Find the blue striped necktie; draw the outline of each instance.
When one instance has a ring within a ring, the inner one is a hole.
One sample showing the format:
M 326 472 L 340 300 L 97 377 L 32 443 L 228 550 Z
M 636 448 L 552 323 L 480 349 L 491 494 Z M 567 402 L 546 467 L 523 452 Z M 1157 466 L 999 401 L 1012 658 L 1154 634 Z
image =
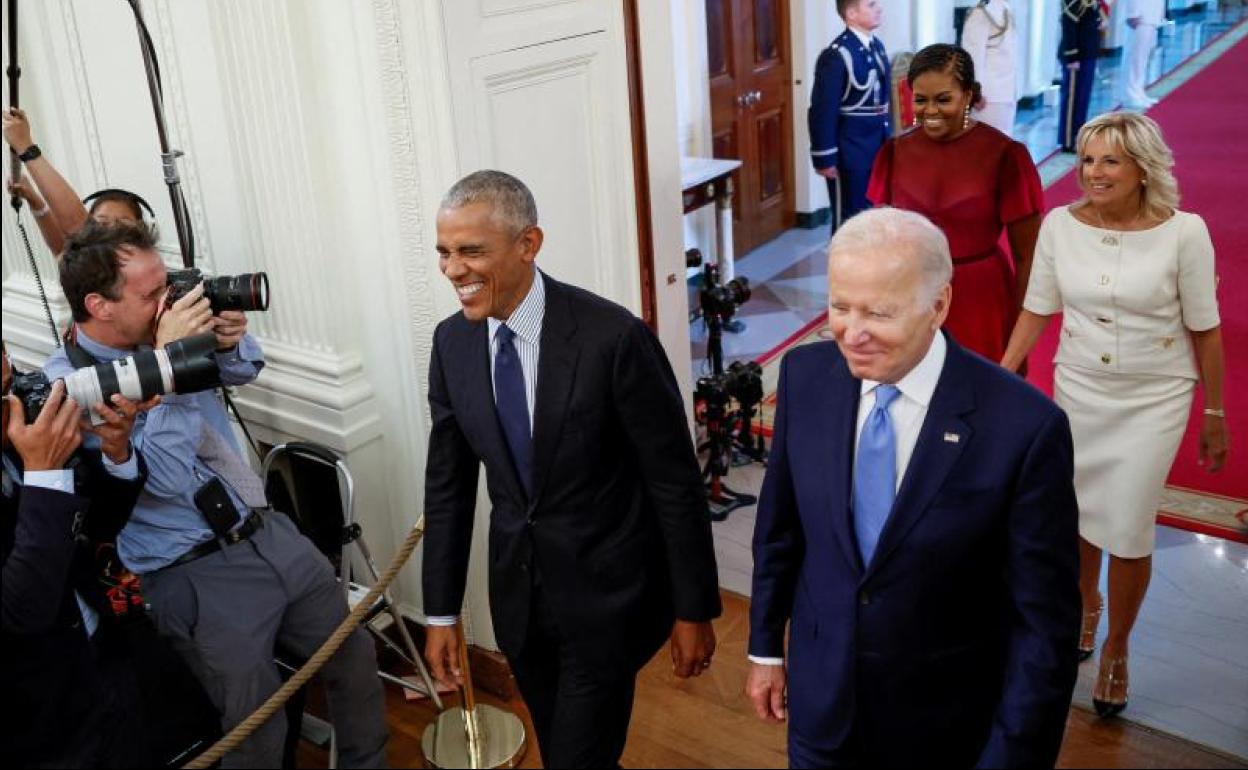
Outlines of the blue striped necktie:
M 525 384 L 522 367 L 514 342 L 515 332 L 504 324 L 499 326 L 496 333 L 497 347 L 494 363 L 494 381 L 497 413 L 517 472 L 527 495 L 532 499 L 532 439 Z
M 901 394 L 895 385 L 878 385 L 875 390 L 875 403 L 867 417 L 859 437 L 855 462 L 853 498 L 855 534 L 864 567 L 869 564 L 878 544 L 880 535 L 891 512 L 896 492 L 896 438 L 888 407 Z

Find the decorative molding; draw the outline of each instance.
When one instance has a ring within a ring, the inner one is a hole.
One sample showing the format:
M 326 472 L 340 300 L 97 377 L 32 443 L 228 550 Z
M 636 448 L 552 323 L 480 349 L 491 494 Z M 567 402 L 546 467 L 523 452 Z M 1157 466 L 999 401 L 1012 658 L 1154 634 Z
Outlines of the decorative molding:
M 384 104 L 399 242 L 402 250 L 403 277 L 408 301 L 408 318 L 417 372 L 428 372 L 432 353 L 432 330 L 439 320 L 432 300 L 433 290 L 428 262 L 428 247 L 425 241 L 426 225 L 422 211 L 423 203 L 417 150 L 415 142 L 416 130 L 411 99 L 412 90 L 404 60 L 405 48 L 400 11 L 396 0 L 374 0 L 373 7 L 376 35 L 376 46 Z M 420 379 L 420 408 L 424 425 L 431 425 L 427 394 L 427 379 Z
M 236 391 L 235 401 L 248 421 L 259 423 L 279 435 L 302 438 L 325 444 L 343 453 L 353 452 L 381 435 L 384 430 L 374 401 L 372 387 L 363 376 L 362 365 L 357 357 L 320 353 L 274 341 L 264 343 L 266 364 L 256 382 Z
M 239 188 L 244 236 L 250 255 L 263 255 L 278 299 L 269 313 L 252 315 L 255 330 L 262 339 L 268 363 L 257 382 L 239 392 L 240 411 L 263 426 L 283 434 L 312 439 L 349 452 L 383 434 L 375 397 L 358 356 L 341 350 L 345 330 L 326 309 L 335 307 L 336 276 L 342 268 L 340 256 L 327 250 L 328 241 L 318 219 L 308 136 L 312 121 L 305 120 L 287 3 L 258 3 L 230 0 L 212 5 L 210 14 L 228 112 L 236 117 L 228 122 L 235 161 L 241 170 Z M 281 292 L 281 276 L 309 276 L 315 279 L 297 282 L 298 291 Z
M 69 66 L 75 91 L 75 109 L 69 112 L 77 112 L 82 122 L 91 168 L 94 175 L 93 187 L 98 189 L 107 185 L 108 176 L 106 171 L 95 105 L 87 74 L 87 66 L 78 30 L 77 17 L 72 0 L 60 0 L 61 24 L 55 25 L 45 14 L 44 25 L 47 35 L 56 25 L 64 30 L 64 38 L 68 48 L 68 54 L 65 61 Z M 55 47 L 49 46 L 49 51 L 54 51 Z

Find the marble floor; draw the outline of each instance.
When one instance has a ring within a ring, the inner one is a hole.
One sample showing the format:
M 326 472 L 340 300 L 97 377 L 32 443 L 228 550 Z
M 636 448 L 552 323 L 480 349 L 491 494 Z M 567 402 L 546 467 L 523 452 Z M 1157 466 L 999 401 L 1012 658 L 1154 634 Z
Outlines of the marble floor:
M 1248 625 L 1248 547 L 1208 536 L 1158 526 L 1152 580 L 1131 639 L 1129 678 L 1130 683 L 1129 706 L 1121 718 L 1248 760 Z M 1074 705 L 1088 709 L 1097 672 L 1096 656 L 1081 666 Z M 1103 617 L 1097 641 L 1105 637 L 1108 620 Z

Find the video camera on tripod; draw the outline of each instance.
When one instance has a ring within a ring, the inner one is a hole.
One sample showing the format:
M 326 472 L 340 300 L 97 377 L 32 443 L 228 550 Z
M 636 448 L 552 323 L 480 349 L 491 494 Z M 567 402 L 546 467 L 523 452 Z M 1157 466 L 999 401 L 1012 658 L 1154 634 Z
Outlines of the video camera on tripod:
M 709 452 L 703 474 L 706 479 L 712 520 L 722 522 L 732 510 L 756 503 L 756 497 L 732 491 L 722 481 L 734 463 L 734 457 L 741 456 L 760 462 L 765 462 L 766 452 L 763 436 L 753 436 L 753 421 L 763 397 L 762 368 L 755 362 L 733 362 L 724 370 L 722 339 L 724 325 L 750 297 L 749 280 L 741 276 L 721 285 L 718 265 L 704 262 L 697 248 L 686 251 L 686 262 L 689 267 L 703 267 L 702 282 L 699 292 L 702 316 L 708 330 L 708 353 L 712 374 L 697 379 L 694 395 L 695 419 L 706 426 L 708 440 L 698 448 Z

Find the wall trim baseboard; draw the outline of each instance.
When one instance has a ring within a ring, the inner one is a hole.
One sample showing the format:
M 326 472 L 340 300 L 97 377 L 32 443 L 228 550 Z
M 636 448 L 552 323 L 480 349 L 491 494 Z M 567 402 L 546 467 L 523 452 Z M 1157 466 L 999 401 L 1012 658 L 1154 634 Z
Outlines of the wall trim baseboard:
M 826 226 L 830 223 L 831 212 L 830 207 L 824 207 L 812 212 L 805 212 L 799 211 L 795 213 L 795 227 L 803 229 L 817 229 L 821 227 Z

